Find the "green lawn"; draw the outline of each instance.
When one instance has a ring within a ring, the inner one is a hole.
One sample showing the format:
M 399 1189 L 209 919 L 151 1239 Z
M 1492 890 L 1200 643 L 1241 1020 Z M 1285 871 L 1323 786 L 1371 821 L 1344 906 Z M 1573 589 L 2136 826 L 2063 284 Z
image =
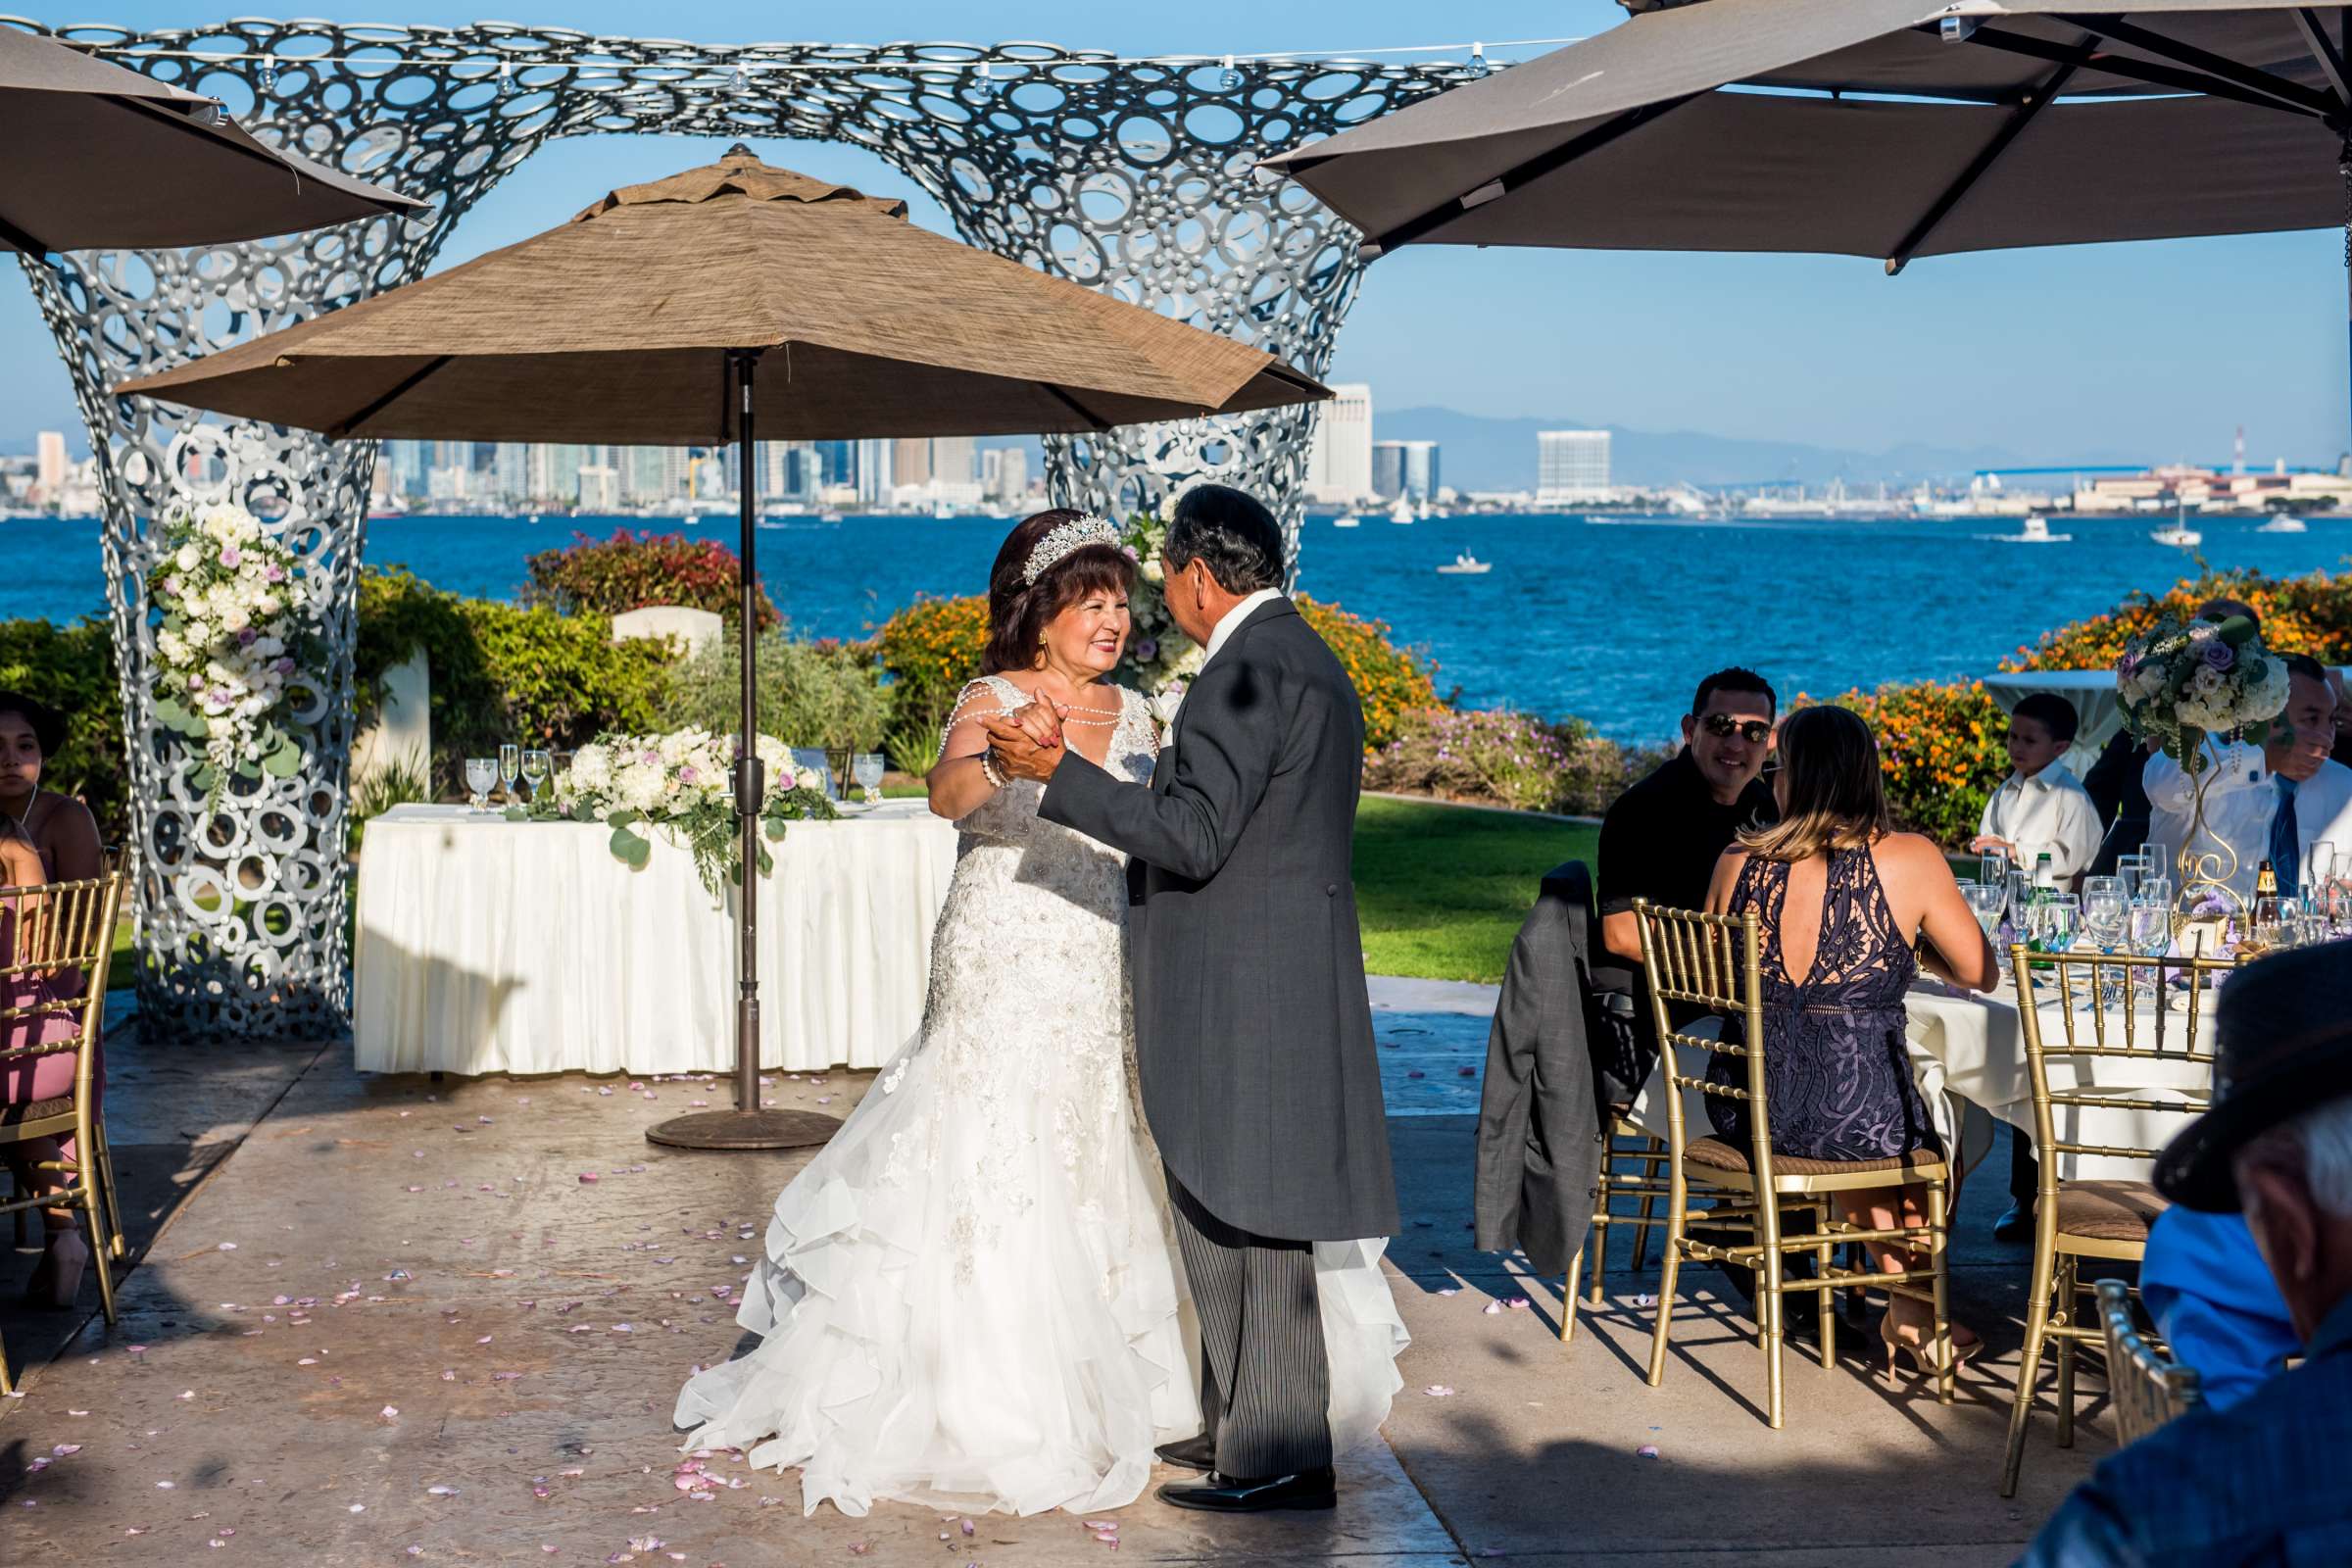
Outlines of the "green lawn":
M 1495 983 L 1501 979 L 1512 940 L 1534 902 L 1543 873 L 1566 859 L 1594 858 L 1598 829 L 1538 817 L 1428 803 L 1366 798 L 1359 808 L 1355 833 L 1354 875 L 1368 970 L 1379 974 Z

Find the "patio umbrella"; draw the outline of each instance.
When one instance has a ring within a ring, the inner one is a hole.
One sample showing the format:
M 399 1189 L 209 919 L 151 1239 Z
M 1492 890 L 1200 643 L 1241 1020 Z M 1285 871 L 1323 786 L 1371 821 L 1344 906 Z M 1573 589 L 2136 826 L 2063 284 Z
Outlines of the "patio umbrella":
M 0 24 L 0 253 L 171 247 L 253 239 L 419 209 L 424 205 L 267 145 L 228 120 L 219 103 L 36 35 Z
M 613 192 L 562 226 L 366 302 L 115 389 L 330 435 L 635 444 L 738 444 L 740 455 L 742 735 L 757 735 L 755 434 L 797 439 L 1086 431 L 1320 400 L 1328 391 L 1258 351 L 912 226 L 905 205 L 770 167 L 738 145 L 719 164 Z M 756 875 L 740 885 L 736 1109 L 677 1118 L 648 1133 L 659 1143 L 705 1148 L 775 1148 L 824 1140 L 832 1118 L 759 1108 Z M 746 865 L 753 865 L 763 778 L 756 756 L 739 760 L 734 786 Z
M 1269 161 L 1364 231 L 1373 256 L 1414 242 L 1634 249 L 1825 252 L 1882 258 L 1890 275 L 1915 257 L 1987 249 L 2335 226 L 2352 212 L 2352 87 L 2346 75 L 2346 11 L 2275 0 L 2148 0 L 2101 13 L 2052 0 L 1714 0 L 1654 10 L 1628 0 L 1638 15 L 1605 33 Z

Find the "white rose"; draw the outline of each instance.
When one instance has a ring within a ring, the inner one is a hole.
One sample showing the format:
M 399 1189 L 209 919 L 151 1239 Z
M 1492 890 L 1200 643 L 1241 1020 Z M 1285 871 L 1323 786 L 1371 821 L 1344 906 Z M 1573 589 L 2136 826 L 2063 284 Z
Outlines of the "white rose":
M 200 619 L 187 623 L 186 635 L 190 644 L 197 649 L 205 648 L 214 641 L 215 631 L 210 622 Z
M 202 554 L 194 543 L 190 542 L 182 545 L 173 558 L 177 566 L 183 571 L 194 569 L 202 560 Z
M 222 612 L 220 618 L 223 629 L 232 635 L 245 629 L 250 623 L 250 618 L 243 607 L 231 605 Z

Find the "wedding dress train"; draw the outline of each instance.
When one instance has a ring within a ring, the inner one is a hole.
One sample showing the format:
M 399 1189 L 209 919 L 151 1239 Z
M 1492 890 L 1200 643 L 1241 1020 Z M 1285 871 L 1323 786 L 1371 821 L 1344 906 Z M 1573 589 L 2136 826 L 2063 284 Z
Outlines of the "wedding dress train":
M 960 1511 L 1105 1510 L 1134 1500 L 1148 1483 L 1155 1445 L 1200 1431 L 1198 1345 L 1173 1238 L 1163 1177 L 1132 1092 L 1133 1039 L 1123 949 L 1125 867 L 1117 852 L 1037 816 L 1038 785 L 1016 781 L 962 819 L 957 868 L 935 932 L 925 1020 L 827 1146 L 781 1194 L 736 1321 L 763 1339 L 744 1356 L 696 1374 L 679 1395 L 675 1419 L 696 1446 L 745 1448 L 754 1466 L 801 1467 L 806 1510 L 828 1498 L 854 1516 L 885 1498 Z M 1407 1340 L 1380 1268 L 1383 1240 L 1315 1246 L 1337 1452 L 1375 1434 L 1400 1382 L 1393 1362 Z M 1143 700 L 1125 692 L 1106 765 L 1141 784 L 1151 776 L 1157 741 Z M 992 678 L 969 696 L 1006 711 L 1028 701 L 1012 684 Z

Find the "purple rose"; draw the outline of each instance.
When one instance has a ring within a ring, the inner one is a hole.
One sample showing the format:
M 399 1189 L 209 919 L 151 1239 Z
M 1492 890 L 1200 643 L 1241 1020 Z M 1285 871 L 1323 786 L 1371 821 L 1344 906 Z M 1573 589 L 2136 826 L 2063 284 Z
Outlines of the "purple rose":
M 1131 561 L 1140 561 L 1140 555 L 1136 547 L 1130 545 L 1122 547 L 1122 553 Z
M 1156 640 L 1148 638 L 1142 640 L 1135 645 L 1134 654 L 1138 660 L 1147 662 L 1156 658 L 1158 647 Z
M 284 568 L 276 564 L 271 564 L 267 566 L 265 574 L 267 581 L 273 583 L 283 581 L 286 575 Z
M 241 564 L 241 553 L 234 545 L 223 547 L 220 557 L 222 566 L 234 569 Z
M 294 672 L 296 665 L 294 659 L 290 657 L 282 657 L 275 662 L 275 667 L 280 674 L 290 674 Z
M 237 640 L 240 646 L 247 646 L 253 643 L 258 637 L 258 633 L 253 627 L 249 626 L 239 631 L 237 635 Z
M 698 774 L 696 769 L 690 764 L 680 766 L 679 773 L 679 779 L 682 784 L 692 786 L 697 782 Z
M 2204 664 L 2218 672 L 2228 671 L 2235 662 L 2235 651 L 2225 641 L 2217 637 L 2200 645 L 2199 655 Z

